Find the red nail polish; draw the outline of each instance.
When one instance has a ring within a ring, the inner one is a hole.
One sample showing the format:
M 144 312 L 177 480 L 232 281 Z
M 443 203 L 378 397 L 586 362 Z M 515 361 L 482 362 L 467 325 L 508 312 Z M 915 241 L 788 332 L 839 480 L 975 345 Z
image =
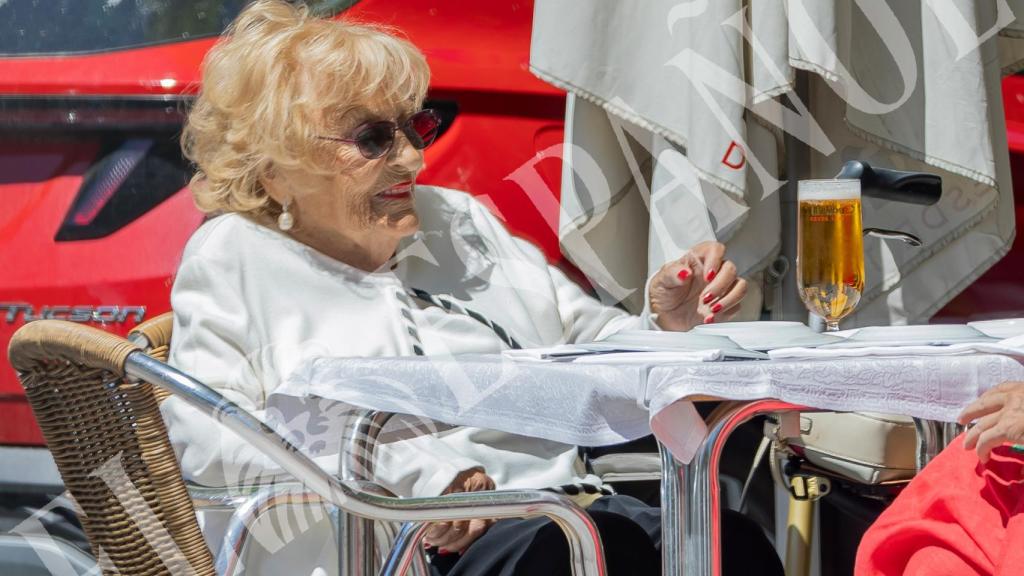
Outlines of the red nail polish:
M 714 316 L 713 314 L 708 316 L 704 319 L 704 324 L 710 324 L 714 323 Z
M 451 553 L 451 551 L 447 549 L 442 548 L 438 550 L 439 554 L 444 555 L 452 554 Z
M 706 304 L 710 303 L 715 298 L 714 294 L 710 293 L 707 293 L 703 298 L 703 303 Z
M 721 303 L 717 303 L 712 307 L 711 312 L 714 314 L 716 314 L 722 310 L 723 306 Z
M 680 281 L 684 281 L 689 277 L 690 273 L 691 272 L 685 269 L 684 269 L 679 271 L 677 275 Z
M 712 270 L 709 270 L 706 276 L 706 278 L 708 282 L 712 281 L 715 277 L 716 276 L 716 272 L 713 268 Z

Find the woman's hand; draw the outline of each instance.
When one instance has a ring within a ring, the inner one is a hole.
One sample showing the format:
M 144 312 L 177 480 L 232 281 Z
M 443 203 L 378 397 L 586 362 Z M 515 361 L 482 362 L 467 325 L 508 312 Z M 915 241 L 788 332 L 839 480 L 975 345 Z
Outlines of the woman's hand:
M 747 290 L 746 280 L 737 277 L 735 265 L 730 261 L 724 260 L 725 246 L 717 242 L 705 242 L 695 246 L 679 259 L 665 264 L 651 281 L 648 294 L 651 311 L 657 315 L 656 323 L 664 330 L 685 331 L 697 325 L 728 320 L 738 311 L 739 305 Z
M 963 411 L 958 419 L 959 423 L 965 425 L 977 419 L 977 423 L 965 433 L 964 446 L 967 450 L 975 448 L 981 462 L 987 462 L 992 449 L 1005 443 L 1024 444 L 1024 382 L 1004 382 L 983 394 Z
M 439 554 L 446 554 L 455 552 L 460 553 L 470 546 L 474 541 L 484 534 L 494 521 L 487 519 L 475 519 L 467 521 L 445 522 L 433 523 L 427 531 L 424 537 L 424 541 L 426 545 L 439 548 Z M 494 490 L 496 483 L 481 469 L 477 468 L 460 473 L 443 494 Z

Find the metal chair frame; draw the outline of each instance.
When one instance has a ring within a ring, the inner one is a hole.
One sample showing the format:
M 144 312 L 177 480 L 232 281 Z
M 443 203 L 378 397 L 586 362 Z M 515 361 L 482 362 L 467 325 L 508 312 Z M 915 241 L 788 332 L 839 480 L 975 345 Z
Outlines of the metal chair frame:
M 574 574 L 596 576 L 605 572 L 600 536 L 588 515 L 569 499 L 543 491 L 498 491 L 403 499 L 374 493 L 366 484 L 343 480 L 329 474 L 257 418 L 202 383 L 140 351 L 127 355 L 124 368 L 126 376 L 161 387 L 231 430 L 267 455 L 308 489 L 339 508 L 362 518 L 396 522 L 433 522 L 467 520 L 478 518 L 514 518 L 547 515 L 565 532 L 569 542 L 570 557 Z

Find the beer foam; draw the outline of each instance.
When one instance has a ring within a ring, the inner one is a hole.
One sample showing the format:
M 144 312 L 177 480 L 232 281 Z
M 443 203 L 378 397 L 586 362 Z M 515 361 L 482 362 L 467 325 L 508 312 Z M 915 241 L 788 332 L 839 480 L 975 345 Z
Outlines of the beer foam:
M 799 180 L 798 185 L 798 200 L 859 200 L 861 196 L 860 179 L 818 179 L 816 180 Z

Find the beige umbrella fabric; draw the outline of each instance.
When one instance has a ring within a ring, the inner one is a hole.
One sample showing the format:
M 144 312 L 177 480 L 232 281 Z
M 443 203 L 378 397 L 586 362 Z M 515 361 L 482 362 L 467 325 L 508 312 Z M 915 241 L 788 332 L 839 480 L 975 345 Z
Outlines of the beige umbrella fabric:
M 905 230 L 923 237 L 926 246 L 916 249 L 869 237 L 865 244 L 868 283 L 860 307 L 846 325 L 922 323 L 1008 251 L 1014 235 L 1012 200 L 1000 91 L 1000 77 L 1024 66 L 1024 28 L 1014 15 L 1024 12 L 1022 1 L 931 0 L 908 2 L 873 0 L 714 0 L 621 2 L 536 0 L 530 70 L 571 94 L 566 119 L 560 236 L 566 254 L 603 289 L 603 295 L 635 309 L 642 303 L 644 281 L 666 260 L 699 240 L 724 240 L 741 270 L 767 291 L 754 290 L 743 316 L 756 318 L 763 298 L 778 304 L 767 269 L 775 262 L 782 236 L 779 199 L 786 180 L 833 177 L 845 160 L 858 159 L 898 169 L 933 171 L 944 176 L 943 201 L 929 208 L 864 200 L 865 220 L 873 226 Z M 796 99 L 798 71 L 807 71 L 808 89 Z

